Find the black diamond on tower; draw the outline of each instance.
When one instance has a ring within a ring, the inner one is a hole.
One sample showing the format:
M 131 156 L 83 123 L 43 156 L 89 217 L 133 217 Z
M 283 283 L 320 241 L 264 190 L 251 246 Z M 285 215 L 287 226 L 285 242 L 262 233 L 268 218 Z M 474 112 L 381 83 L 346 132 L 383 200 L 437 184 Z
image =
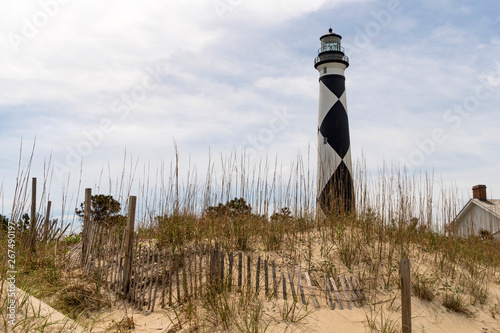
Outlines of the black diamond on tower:
M 345 90 L 345 77 L 341 75 L 325 75 L 320 78 L 320 81 L 324 83 L 327 88 L 339 98 L 341 97 Z
M 349 212 L 354 205 L 353 186 L 352 178 L 348 168 L 343 161 L 342 161 L 335 171 L 334 173 L 321 192 L 318 200 L 321 208 L 327 216 L 333 212 L 338 210 Z
M 342 158 L 344 158 L 348 151 L 350 146 L 350 139 L 349 132 L 348 117 L 344 107 L 340 101 L 337 101 L 329 111 L 323 120 L 319 129 L 322 135 L 327 138 L 328 143 L 337 153 Z

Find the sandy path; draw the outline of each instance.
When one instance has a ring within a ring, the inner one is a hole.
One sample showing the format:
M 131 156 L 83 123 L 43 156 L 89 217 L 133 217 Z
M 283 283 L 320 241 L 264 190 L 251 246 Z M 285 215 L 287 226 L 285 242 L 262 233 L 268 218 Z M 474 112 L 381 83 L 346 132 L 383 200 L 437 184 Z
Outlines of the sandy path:
M 29 327 L 29 331 L 37 332 L 42 330 L 46 333 L 58 332 L 62 333 L 71 332 L 86 332 L 86 330 L 72 320 L 56 310 L 44 302 L 26 293 L 20 289 L 16 287 L 16 325 L 14 329 L 7 329 L 11 332 L 26 332 L 27 327 Z M 8 282 L 4 281 L 4 290 L 7 290 L 8 286 Z M 5 331 L 5 327 L 0 327 L 0 331 Z

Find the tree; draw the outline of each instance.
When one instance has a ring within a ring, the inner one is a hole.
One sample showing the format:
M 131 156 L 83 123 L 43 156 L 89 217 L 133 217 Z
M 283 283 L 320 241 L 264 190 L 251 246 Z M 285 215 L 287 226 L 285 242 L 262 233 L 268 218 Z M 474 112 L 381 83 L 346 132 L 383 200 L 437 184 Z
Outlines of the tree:
M 103 225 L 107 227 L 112 227 L 117 225 L 121 225 L 125 224 L 125 217 L 119 214 L 121 207 L 120 203 L 111 196 L 99 194 L 100 195 L 91 195 L 91 217 L 93 221 L 99 224 Z M 81 210 L 75 209 L 75 213 L 83 220 L 84 214 L 84 203 L 81 203 L 80 206 Z

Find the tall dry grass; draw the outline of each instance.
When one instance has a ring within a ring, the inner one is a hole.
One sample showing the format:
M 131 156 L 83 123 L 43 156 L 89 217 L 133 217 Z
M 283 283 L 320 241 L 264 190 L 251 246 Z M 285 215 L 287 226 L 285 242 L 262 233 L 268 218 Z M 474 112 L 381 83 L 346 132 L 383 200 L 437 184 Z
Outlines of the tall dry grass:
M 123 170 L 115 177 L 111 169 L 101 171 L 101 175 L 94 187 L 94 193 L 112 194 L 122 205 L 122 211 L 126 213 L 129 195 L 138 195 L 137 235 L 140 239 L 160 247 L 178 247 L 190 244 L 217 241 L 227 250 L 251 250 L 312 271 L 334 275 L 350 272 L 357 276 L 365 289 L 367 306 L 374 315 L 382 312 L 372 306 L 385 294 L 400 288 L 398 265 L 401 258 L 412 259 L 415 296 L 426 298 L 439 296 L 446 307 L 453 299 L 461 299 L 463 307 L 486 303 L 489 296 L 489 284 L 498 282 L 500 259 L 497 254 L 500 248 L 496 242 L 474 238 L 462 239 L 446 234 L 447 228 L 461 207 L 457 189 L 436 181 L 433 173 L 413 173 L 392 165 L 384 165 L 376 170 L 369 170 L 364 159 L 355 164 L 354 182 L 356 209 L 349 214 L 335 213 L 326 217 L 316 213 L 316 183 L 310 153 L 305 160 L 299 155 L 286 166 L 276 158 L 266 158 L 256 163 L 246 156 L 233 152 L 226 156 L 210 157 L 202 170 L 191 164 L 182 172 L 179 168 L 178 152 L 169 165 L 163 164 L 155 168 L 148 163 L 140 168 L 138 160 L 124 156 Z M 229 295 L 223 294 L 183 309 L 198 323 L 226 327 L 259 327 L 255 331 L 267 327 L 262 320 L 262 304 L 253 296 L 229 304 Z M 64 274 L 64 257 L 68 247 L 60 241 L 39 246 L 36 257 L 22 251 L 24 238 L 21 232 L 18 239 L 20 273 L 26 277 L 36 276 L 34 290 L 45 284 L 56 286 Z M 10 219 L 17 221 L 29 210 L 30 184 L 33 153 L 25 169 L 19 167 Z M 248 214 L 210 214 L 210 207 L 227 204 L 241 197 L 250 208 Z M 50 190 L 51 168 L 48 162 L 43 177 L 43 192 L 37 209 L 41 217 Z M 69 185 L 64 188 L 63 212 L 74 203 L 77 208 L 80 189 L 92 184 L 78 184 L 77 194 L 69 195 Z M 202 321 L 201 311 L 218 312 L 215 323 Z M 257 324 L 242 321 L 244 311 L 254 311 Z M 0 255 L 2 279 L 7 269 L 4 250 Z M 0 246 L 5 247 L 6 237 L 2 231 Z

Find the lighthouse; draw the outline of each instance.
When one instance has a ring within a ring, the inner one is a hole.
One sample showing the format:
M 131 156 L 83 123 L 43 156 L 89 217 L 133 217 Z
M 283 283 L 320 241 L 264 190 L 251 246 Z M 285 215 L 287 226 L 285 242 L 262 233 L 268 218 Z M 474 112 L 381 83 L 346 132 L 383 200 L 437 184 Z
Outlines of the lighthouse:
M 331 27 L 328 33 L 320 37 L 321 45 L 313 64 L 319 73 L 319 108 L 317 133 L 318 137 L 317 204 L 318 211 L 327 216 L 334 212 L 350 212 L 354 207 L 354 198 L 350 141 L 348 115 L 345 86 L 345 70 L 349 65 L 349 59 L 344 53 L 344 49 L 341 45 L 341 36 L 332 32 Z

